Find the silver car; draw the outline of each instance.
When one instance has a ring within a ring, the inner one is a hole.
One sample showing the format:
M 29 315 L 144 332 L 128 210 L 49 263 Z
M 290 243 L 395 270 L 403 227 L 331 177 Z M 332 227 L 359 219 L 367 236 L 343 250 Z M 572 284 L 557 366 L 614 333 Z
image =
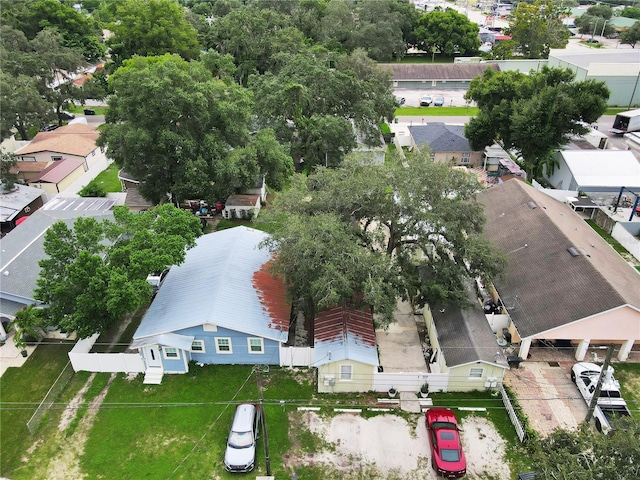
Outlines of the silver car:
M 256 451 L 256 444 L 258 437 L 261 411 L 258 405 L 250 403 L 237 404 L 228 438 L 224 461 L 225 469 L 230 472 L 248 472 L 254 469 L 255 465 Z

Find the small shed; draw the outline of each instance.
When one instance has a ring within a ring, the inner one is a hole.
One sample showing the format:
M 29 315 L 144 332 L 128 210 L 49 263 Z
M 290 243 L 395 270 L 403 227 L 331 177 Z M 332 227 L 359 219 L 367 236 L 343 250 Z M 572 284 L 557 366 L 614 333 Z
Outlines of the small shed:
M 232 195 L 228 197 L 225 203 L 225 207 L 222 212 L 223 217 L 227 219 L 251 219 L 257 217 L 261 207 L 260 195 L 252 194 L 246 194 L 244 195 Z
M 318 368 L 318 393 L 345 392 L 365 392 L 373 389 L 373 379 L 379 365 L 372 311 L 368 308 L 361 310 L 343 305 L 322 311 L 314 321 L 314 345 L 316 361 L 314 365 Z

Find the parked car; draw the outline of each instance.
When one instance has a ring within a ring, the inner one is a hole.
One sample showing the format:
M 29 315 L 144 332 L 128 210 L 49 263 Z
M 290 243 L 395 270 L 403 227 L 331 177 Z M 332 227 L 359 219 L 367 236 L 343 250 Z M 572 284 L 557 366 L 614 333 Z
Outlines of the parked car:
M 96 113 L 94 109 L 84 109 L 84 115 L 96 115 Z
M 433 102 L 434 106 L 438 106 L 442 107 L 444 104 L 445 99 L 441 96 L 437 97 L 436 96 Z
M 158 271 L 150 273 L 147 277 L 146 281 L 151 285 L 154 296 L 161 286 L 165 279 L 170 269 L 166 269 L 160 272 Z
M 432 461 L 432 466 L 438 475 L 447 478 L 458 478 L 463 477 L 466 473 L 466 459 L 461 445 L 458 422 L 453 412 L 447 408 L 439 408 L 430 408 L 426 413 L 426 422 L 431 451 Z
M 72 113 L 67 111 L 61 111 L 59 115 L 59 116 L 63 121 L 67 121 L 71 120 L 75 118 L 75 114 Z
M 405 98 L 400 96 L 396 96 L 396 103 L 401 106 L 405 104 L 406 100 Z
M 230 472 L 236 472 L 240 473 L 252 471 L 255 467 L 256 449 L 256 443 L 259 437 L 259 429 L 261 417 L 261 410 L 258 404 L 247 403 L 237 405 L 227 441 L 227 446 L 225 452 L 224 461 L 225 469 Z
M 47 132 L 52 131 L 60 127 L 59 126 L 58 124 L 49 124 L 44 126 L 39 130 L 42 132 Z
M 424 95 L 426 96 L 422 96 L 420 100 L 420 106 L 429 106 L 432 102 L 432 97 L 428 95 Z

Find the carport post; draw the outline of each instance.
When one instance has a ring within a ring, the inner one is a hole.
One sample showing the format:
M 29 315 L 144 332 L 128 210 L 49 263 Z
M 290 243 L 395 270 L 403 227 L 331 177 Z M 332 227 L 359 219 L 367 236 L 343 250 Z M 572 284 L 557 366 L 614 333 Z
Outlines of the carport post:
M 590 339 L 584 339 L 579 342 L 577 349 L 576 348 L 575 359 L 578 361 L 584 361 L 585 356 L 587 352 L 590 343 Z

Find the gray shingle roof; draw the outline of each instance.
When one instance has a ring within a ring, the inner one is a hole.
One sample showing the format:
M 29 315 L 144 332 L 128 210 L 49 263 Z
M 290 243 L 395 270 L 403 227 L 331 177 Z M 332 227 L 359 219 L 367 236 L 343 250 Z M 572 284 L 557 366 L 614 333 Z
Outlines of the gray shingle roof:
M 24 304 L 34 303 L 33 293 L 40 270 L 38 262 L 45 257 L 43 245 L 45 231 L 57 221 L 62 221 L 71 227 L 77 217 L 94 217 L 99 221 L 103 219 L 113 220 L 113 214 L 110 209 L 114 203 L 106 203 L 107 207 L 103 210 L 48 210 L 43 207 L 31 215 L 22 223 L 0 240 L 1 251 L 0 262 L 0 298 Z
M 552 198 L 521 181 L 511 180 L 478 194 L 478 199 L 484 204 L 487 221 L 484 235 L 506 254 L 509 262 L 505 275 L 493 281 L 506 307 L 514 307 L 509 312 L 521 336 L 527 337 L 627 304 L 640 308 L 640 276 L 577 214 L 567 205 Z M 571 256 L 568 247 L 581 248 L 587 255 Z
M 422 125 L 412 126 L 408 127 L 411 135 L 416 144 L 421 148 L 425 143 L 433 153 L 444 152 L 472 152 L 469 142 L 464 135 L 464 126 L 458 125 L 450 125 L 440 122 L 435 122 Z
M 489 68 L 499 72 L 499 66 L 494 63 L 468 63 L 446 64 L 382 64 L 383 67 L 390 68 L 393 74 L 393 81 L 404 80 L 471 80 L 476 77 L 482 75 L 484 71 Z
M 482 308 L 479 304 L 471 286 L 468 286 L 469 299 L 473 304 L 472 308 L 464 309 L 451 305 L 447 306 L 437 305 L 433 307 L 431 311 L 438 334 L 438 339 L 448 367 L 452 367 L 460 365 L 482 361 L 504 366 L 496 362 L 497 342 L 497 337 L 492 331 Z

